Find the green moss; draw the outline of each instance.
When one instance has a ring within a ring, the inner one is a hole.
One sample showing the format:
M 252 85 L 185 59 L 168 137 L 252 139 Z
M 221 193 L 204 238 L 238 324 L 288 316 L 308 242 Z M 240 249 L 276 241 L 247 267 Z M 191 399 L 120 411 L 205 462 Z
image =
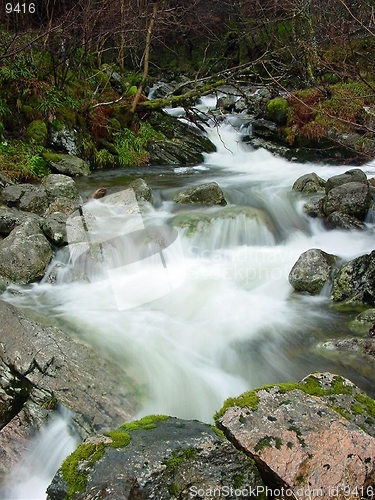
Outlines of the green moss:
M 176 497 L 178 496 L 180 492 L 180 489 L 178 485 L 179 484 L 173 483 L 172 484 L 168 486 L 168 491 L 171 496 L 175 496 Z
M 270 100 L 267 104 L 267 118 L 277 123 L 281 125 L 287 124 L 289 103 L 286 99 L 279 97 Z
M 354 396 L 356 400 L 364 406 L 366 410 L 370 415 L 370 416 L 375 418 L 375 401 L 366 395 L 364 394 L 355 394 Z
M 234 488 L 237 489 L 241 488 L 244 483 L 245 475 L 245 474 L 243 471 L 242 473 L 234 475 L 232 479 L 232 483 Z
M 131 439 L 131 437 L 129 433 L 124 430 L 120 429 L 115 429 L 117 430 L 112 430 L 105 434 L 106 436 L 111 437 L 113 441 L 109 446 L 110 446 L 114 448 L 121 448 L 125 447 L 130 443 Z
M 347 420 L 350 420 L 349 416 L 345 410 L 339 407 L 332 405 L 327 405 L 327 406 Z
M 217 436 L 223 439 L 226 439 L 226 437 L 223 431 L 216 427 L 217 426 L 211 425 L 213 426 L 210 426 L 213 431 Z
M 223 407 L 213 416 L 216 422 L 222 417 L 228 408 L 235 406 L 242 408 L 247 408 L 252 411 L 257 411 L 259 401 L 258 392 L 264 390 L 277 389 L 280 394 L 285 394 L 294 390 L 300 390 L 311 396 L 321 396 L 343 394 L 352 394 L 354 388 L 345 384 L 345 380 L 341 377 L 336 376 L 333 382 L 332 389 L 326 390 L 322 388 L 318 379 L 311 374 L 303 383 L 296 383 L 292 382 L 270 385 L 266 385 L 256 389 L 244 393 L 236 398 L 229 398 L 225 401 Z M 373 411 L 375 417 L 375 402 Z M 285 401 L 280 404 L 286 404 Z
M 282 441 L 281 438 L 272 436 L 263 436 L 265 437 L 261 438 L 255 446 L 254 451 L 257 452 L 261 451 L 266 448 L 268 447 L 272 448 L 274 444 L 274 446 L 278 449 L 280 449 L 282 445 Z
M 62 158 L 62 156 L 56 153 L 48 152 L 43 152 L 42 155 L 43 159 L 47 162 L 51 162 L 55 163 L 60 161 Z
M 358 403 L 353 403 L 351 406 L 351 410 L 354 414 L 359 415 L 364 413 L 365 412 L 365 408 L 362 404 Z
M 150 415 L 144 417 L 139 420 L 132 422 L 123 424 L 121 427 L 127 431 L 131 431 L 143 429 L 149 430 L 150 429 L 156 428 L 156 422 L 168 420 L 171 417 L 163 415 Z
M 44 121 L 39 120 L 35 120 L 27 127 L 26 134 L 26 139 L 30 142 L 39 145 L 45 145 L 47 141 L 47 136 L 48 134 L 47 127 Z
M 165 466 L 166 464 L 167 470 L 173 470 L 179 466 L 183 461 L 195 458 L 198 452 L 198 449 L 189 447 L 183 450 L 179 449 L 180 450 L 174 450 L 172 454 L 172 457 L 165 462 L 164 461 Z
M 89 443 L 85 444 L 82 444 L 69 456 L 65 460 L 60 468 L 63 479 L 68 484 L 68 491 L 67 500 L 73 497 L 76 493 L 84 491 L 86 487 L 88 474 L 88 468 L 90 467 L 104 455 L 105 448 L 103 444 L 96 445 Z M 85 463 L 85 468 L 80 464 L 83 462 Z

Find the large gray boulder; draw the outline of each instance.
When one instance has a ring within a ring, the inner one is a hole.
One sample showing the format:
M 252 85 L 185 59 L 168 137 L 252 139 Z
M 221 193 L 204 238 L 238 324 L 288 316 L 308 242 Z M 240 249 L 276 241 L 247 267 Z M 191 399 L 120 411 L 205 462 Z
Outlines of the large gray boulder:
M 310 249 L 301 255 L 293 267 L 289 274 L 289 282 L 297 292 L 307 292 L 313 295 L 319 294 L 326 283 L 330 282 L 330 277 L 334 266 L 337 260 L 336 256 L 327 253 L 319 249 Z
M 35 221 L 41 226 L 43 219 L 37 215 L 32 213 L 26 212 L 21 211 L 4 207 L 4 208 L 0 207 L 0 234 L 4 235 L 8 235 L 15 227 L 20 225 L 30 219 Z
M 47 193 L 43 187 L 30 184 L 19 184 L 17 185 L 9 185 L 3 189 L 1 195 L 2 199 L 7 206 L 16 208 L 23 211 L 32 212 L 40 215 L 44 213 L 48 205 Z
M 84 499 L 89 500 L 109 498 L 116 499 L 150 499 L 165 500 L 197 498 L 207 498 L 215 491 L 230 499 L 238 498 L 240 490 L 248 494 L 249 488 L 264 492 L 265 488 L 255 465 L 245 454 L 235 448 L 232 444 L 215 433 L 209 425 L 196 421 L 190 421 L 159 416 L 151 416 L 124 426 L 101 437 L 90 439 L 78 448 L 64 464 L 47 490 L 49 500 L 60 500 L 68 495 L 73 500 Z M 80 478 L 82 482 L 73 484 L 71 471 Z
M 254 390 L 227 401 L 222 409 L 216 416 L 217 425 L 232 442 L 255 460 L 263 477 L 274 492 L 282 487 L 285 493 L 273 496 L 285 498 L 312 499 L 347 498 L 344 491 L 365 491 L 368 486 L 372 488 L 375 475 L 375 429 L 373 417 L 374 401 L 348 380 L 328 373 L 311 374 L 298 384 L 280 384 Z
M 48 199 L 49 203 L 53 203 L 58 199 L 67 198 L 75 202 L 78 202 L 80 198 L 76 185 L 74 181 L 71 177 L 65 175 L 59 174 L 50 174 L 42 180 L 42 184 L 47 194 Z
M 333 188 L 328 192 L 323 202 L 323 210 L 325 215 L 328 216 L 334 212 L 340 212 L 350 216 L 354 216 L 360 220 L 364 220 L 367 212 L 371 205 L 372 197 L 368 183 L 354 182 L 348 182 Z
M 30 219 L 13 229 L 10 233 L 0 244 L 0 277 L 7 283 L 17 283 L 26 284 L 35 281 L 43 276 L 52 257 L 52 251 L 51 246 L 36 221 Z
M 368 182 L 366 174 L 362 170 L 358 169 L 354 169 L 347 171 L 343 174 L 336 175 L 328 179 L 325 185 L 325 190 L 327 194 L 330 191 L 334 188 L 350 182 L 353 182 L 367 184 Z
M 174 198 L 174 203 L 195 203 L 207 205 L 219 205 L 223 206 L 227 205 L 224 195 L 221 189 L 216 182 L 208 182 L 210 183 L 203 184 L 190 188 L 185 191 L 178 193 Z
M 82 438 L 86 438 L 89 434 L 116 426 L 131 418 L 139 410 L 138 404 L 133 396 L 134 383 L 126 374 L 123 368 L 107 360 L 91 348 L 79 342 L 75 342 L 71 337 L 57 328 L 38 324 L 12 305 L 0 300 L 0 457 L 0 484 L 3 477 L 23 455 L 30 438 L 45 421 L 48 415 L 48 410 L 53 410 L 57 404 L 61 403 L 75 412 L 74 422 Z
M 375 305 L 375 250 L 369 254 L 366 254 L 350 261 L 343 265 L 333 279 L 333 284 L 331 293 L 331 297 L 334 301 L 355 304 L 364 304 Z

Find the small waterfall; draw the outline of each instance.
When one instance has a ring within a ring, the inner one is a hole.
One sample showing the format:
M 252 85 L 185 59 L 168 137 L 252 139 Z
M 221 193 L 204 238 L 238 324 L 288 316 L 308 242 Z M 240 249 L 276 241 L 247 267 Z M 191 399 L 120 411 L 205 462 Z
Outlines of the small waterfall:
M 64 407 L 60 407 L 56 415 L 52 416 L 50 421 L 35 435 L 30 444 L 30 448 L 20 464 L 13 470 L 0 494 L 3 500 L 42 500 L 46 498 L 46 490 L 57 470 L 66 456 L 73 452 L 79 442 L 78 436 L 71 422 L 72 418 L 72 413 Z

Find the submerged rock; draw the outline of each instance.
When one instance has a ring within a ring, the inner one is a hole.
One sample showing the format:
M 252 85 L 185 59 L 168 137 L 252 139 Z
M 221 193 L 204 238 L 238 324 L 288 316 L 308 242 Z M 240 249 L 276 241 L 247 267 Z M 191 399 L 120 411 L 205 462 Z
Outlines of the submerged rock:
M 319 249 L 311 249 L 301 254 L 301 255 L 293 267 L 289 274 L 289 282 L 297 292 L 307 292 L 313 295 L 319 294 L 326 283 L 330 282 L 330 277 L 334 266 L 338 258 Z
M 227 205 L 224 195 L 221 189 L 216 182 L 211 182 L 199 185 L 191 188 L 178 194 L 174 198 L 174 203 L 195 203 L 207 205 L 219 205 L 223 206 Z
M 216 416 L 217 424 L 233 444 L 247 453 L 255 460 L 267 485 L 288 490 L 290 496 L 302 499 L 314 498 L 327 499 L 334 497 L 342 500 L 347 498 L 343 485 L 352 491 L 356 488 L 365 490 L 368 486 L 372 487 L 375 474 L 375 429 L 373 415 L 374 401 L 368 397 L 347 379 L 326 373 L 311 374 L 298 384 L 281 384 L 258 389 L 228 400 L 221 411 Z
M 265 488 L 255 465 L 245 454 L 235 448 L 232 444 L 215 433 L 209 425 L 196 421 L 190 421 L 160 416 L 151 416 L 130 424 L 126 424 L 120 429 L 109 432 L 106 437 L 89 440 L 78 448 L 71 457 L 67 459 L 47 490 L 49 500 L 59 500 L 69 493 L 71 500 L 83 498 L 89 500 L 109 498 L 128 499 L 153 499 L 164 500 L 196 498 L 207 498 L 215 493 L 233 500 L 239 496 L 234 491 L 258 489 L 263 492 L 260 498 L 264 497 Z

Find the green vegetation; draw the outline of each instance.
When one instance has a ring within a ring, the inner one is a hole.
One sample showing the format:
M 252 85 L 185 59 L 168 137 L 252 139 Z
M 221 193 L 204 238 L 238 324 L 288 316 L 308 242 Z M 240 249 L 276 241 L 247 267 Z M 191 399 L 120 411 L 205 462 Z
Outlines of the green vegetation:
M 343 394 L 352 394 L 353 390 L 352 386 L 345 385 L 345 381 L 342 377 L 336 376 L 334 380 L 332 389 L 328 390 L 323 389 L 318 379 L 311 374 L 303 383 L 296 383 L 292 382 L 288 383 L 283 383 L 275 385 L 266 385 L 256 389 L 244 393 L 236 398 L 229 398 L 225 401 L 223 407 L 213 416 L 216 422 L 222 417 L 228 408 L 235 406 L 242 408 L 246 408 L 252 411 L 256 411 L 258 408 L 259 399 L 258 395 L 259 391 L 264 390 L 276 389 L 279 394 L 284 394 L 294 390 L 300 390 L 311 396 L 321 396 Z M 365 397 L 368 405 L 370 406 L 371 398 Z M 374 400 L 373 405 L 374 417 L 375 415 L 375 402 Z M 355 395 L 356 398 L 361 395 Z
M 67 500 L 73 497 L 76 493 L 84 491 L 86 487 L 89 467 L 93 465 L 97 461 L 104 455 L 105 448 L 103 443 L 97 445 L 89 443 L 85 444 L 82 444 L 70 455 L 66 458 L 61 467 L 61 471 L 63 479 L 68 485 L 68 493 Z M 85 462 L 85 468 L 79 467 L 81 462 Z
M 0 158 L 1 172 L 13 180 L 28 181 L 42 178 L 50 173 L 43 155 L 46 151 L 44 147 L 33 144 L 27 144 L 22 141 L 16 140 L 8 142 L 0 143 Z
M 169 416 L 161 415 L 152 415 L 143 417 L 139 420 L 133 422 L 122 424 L 121 428 L 127 431 L 133 431 L 143 429 L 147 430 L 151 429 L 156 428 L 156 422 L 164 421 L 169 419 Z
M 116 430 L 112 430 L 105 434 L 106 436 L 111 437 L 113 441 L 108 445 L 114 448 L 121 448 L 125 447 L 130 443 L 131 439 L 131 437 L 129 433 L 124 430 L 120 429 L 114 429 Z
M 179 449 L 180 450 L 174 450 L 172 454 L 172 457 L 165 462 L 165 464 L 167 468 L 167 470 L 173 470 L 179 466 L 183 461 L 195 458 L 199 450 L 198 449 L 189 447 L 183 450 Z

